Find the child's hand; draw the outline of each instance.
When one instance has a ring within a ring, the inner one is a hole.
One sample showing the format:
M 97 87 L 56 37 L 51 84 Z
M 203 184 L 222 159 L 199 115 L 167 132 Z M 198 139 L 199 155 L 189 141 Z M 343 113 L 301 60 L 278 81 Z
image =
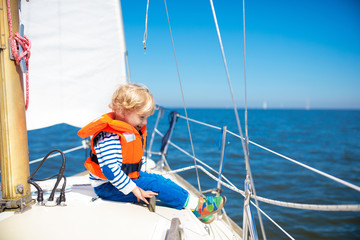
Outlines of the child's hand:
M 141 200 L 145 202 L 147 204 L 149 204 L 147 200 L 145 199 L 148 198 L 153 198 L 151 197 L 155 196 L 159 194 L 151 191 L 145 191 L 142 189 L 136 186 L 132 191 L 132 192 L 137 198 L 138 203 Z

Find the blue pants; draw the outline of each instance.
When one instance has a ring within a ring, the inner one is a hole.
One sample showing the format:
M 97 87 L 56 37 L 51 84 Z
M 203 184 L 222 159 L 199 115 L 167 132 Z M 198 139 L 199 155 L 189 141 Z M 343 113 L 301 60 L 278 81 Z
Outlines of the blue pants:
M 164 204 L 170 207 L 177 209 L 182 209 L 186 203 L 189 193 L 184 189 L 169 179 L 163 177 L 163 176 L 140 171 L 140 177 L 137 179 L 132 179 L 137 186 L 146 191 L 149 190 L 158 193 L 157 199 L 158 199 Z M 136 196 L 131 192 L 127 195 L 124 194 L 115 187 L 109 182 L 106 183 L 94 188 L 96 194 L 103 199 L 124 202 L 137 202 Z

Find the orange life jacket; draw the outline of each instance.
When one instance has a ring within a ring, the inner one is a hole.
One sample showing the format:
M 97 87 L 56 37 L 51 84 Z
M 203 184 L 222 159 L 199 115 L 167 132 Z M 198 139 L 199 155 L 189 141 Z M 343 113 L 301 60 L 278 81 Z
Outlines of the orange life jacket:
M 78 131 L 78 135 L 83 138 L 88 137 L 92 135 L 91 142 L 91 156 L 85 161 L 84 165 L 87 170 L 93 174 L 103 179 L 107 179 L 102 172 L 97 160 L 96 153 L 94 147 L 94 141 L 100 132 L 116 133 L 119 137 L 122 150 L 122 169 L 130 178 L 134 179 L 139 178 L 139 172 L 141 167 L 143 154 L 146 143 L 146 125 L 143 126 L 139 132 L 129 124 L 125 122 L 117 120 L 114 120 L 114 113 L 111 112 L 106 114 L 101 117 L 96 119 Z

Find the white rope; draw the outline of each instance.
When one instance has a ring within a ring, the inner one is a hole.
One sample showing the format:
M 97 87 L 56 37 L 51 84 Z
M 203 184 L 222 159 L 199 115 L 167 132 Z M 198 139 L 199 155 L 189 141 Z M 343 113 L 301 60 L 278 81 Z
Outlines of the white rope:
M 359 191 L 360 187 L 345 181 L 336 177 L 330 175 L 299 162 L 295 160 L 276 152 L 265 147 L 252 141 L 248 142 L 256 146 L 272 153 L 301 166 L 322 175 L 334 180 L 341 184 L 345 185 L 355 190 Z M 334 209 L 344 209 L 344 211 L 359 211 L 359 205 L 323 205 L 325 207 L 321 207 L 323 211 L 337 211 Z M 300 205 L 296 203 L 288 203 L 270 199 L 259 197 L 258 200 L 268 203 L 276 205 L 288 207 L 291 205 L 298 209 Z M 171 141 L 168 143 L 191 158 L 193 156 L 172 142 Z M 303 204 L 304 209 L 313 210 L 317 210 L 319 206 L 323 206 L 321 205 L 315 205 Z M 218 172 L 208 165 L 196 157 L 195 160 L 214 172 L 218 175 Z M 173 172 L 179 172 L 191 169 L 191 167 L 187 167 L 185 168 L 172 171 Z M 239 190 L 227 179 L 227 182 L 237 189 L 234 191 L 243 194 L 243 191 Z M 230 131 L 226 131 L 230 134 L 240 139 L 240 136 Z M 163 134 L 157 130 L 156 132 L 161 136 L 163 136 Z M 224 180 L 227 177 L 223 176 Z M 253 195 L 252 198 L 256 198 Z M 328 210 L 333 209 L 335 210 Z M 198 122 L 200 124 L 202 123 Z
M 84 146 L 80 146 L 64 151 L 63 152 L 64 154 L 75 151 L 81 149 L 85 149 Z M 44 159 L 42 158 L 38 158 L 40 159 L 33 160 L 28 163 L 31 164 L 42 161 Z M 47 158 L 52 158 L 56 156 L 59 156 L 60 154 L 61 153 L 56 153 L 51 155 Z
M 214 7 L 213 2 L 214 1 L 210 0 L 211 7 L 215 24 L 219 42 L 223 60 L 227 78 L 231 96 L 235 115 L 238 128 L 240 136 L 243 136 L 241 128 L 240 121 L 237 110 L 237 106 L 235 101 L 229 73 L 228 69 L 225 55 L 221 38 L 220 31 L 218 25 L 215 11 Z M 241 138 L 242 145 L 244 153 L 245 162 L 247 175 L 249 176 L 252 189 L 252 190 L 256 196 L 256 191 L 251 171 L 249 159 L 248 145 L 248 142 L 243 140 L 243 138 Z M 263 237 L 266 240 L 266 237 L 264 228 L 260 212 L 258 210 L 258 216 L 261 229 Z M 243 4 L 243 11 L 245 11 L 244 8 L 244 1 Z M 257 201 L 256 204 L 258 204 Z
M 256 201 L 258 200 L 270 204 L 278 206 L 299 209 L 307 210 L 324 211 L 360 211 L 360 204 L 329 205 L 307 204 L 287 202 L 270 199 L 258 196 L 252 195 L 251 197 Z M 217 178 L 212 174 L 199 165 L 198 168 L 215 181 L 218 182 L 227 188 L 235 192 L 245 196 L 245 192 L 239 189 L 229 181 L 226 177 L 222 176 L 227 183 Z M 253 202 L 251 200 L 251 204 L 259 211 L 287 236 L 293 240 L 294 238 L 288 233 L 277 223 Z M 252 144 L 265 150 L 289 160 L 296 162 L 296 161 L 273 151 L 251 141 L 248 141 Z M 186 171 L 195 168 L 195 166 L 189 166 L 183 168 L 166 172 L 165 174 L 177 173 Z M 185 154 L 190 157 L 193 157 L 186 151 L 170 141 L 169 144 Z M 222 129 L 215 126 L 211 125 L 195 120 L 189 119 L 189 120 L 199 124 L 203 125 L 217 129 Z M 209 169 L 217 174 L 219 173 L 200 160 L 196 158 L 194 159 Z M 230 134 L 238 138 L 242 138 L 240 136 L 230 131 L 226 131 Z M 163 134 L 157 130 L 156 131 L 161 137 Z M 354 185 L 356 189 L 359 187 Z M 340 182 L 346 182 L 341 180 Z
M 295 240 L 290 234 L 283 229 L 280 225 L 261 209 L 256 206 L 256 204 L 251 201 L 250 201 L 253 206 L 257 208 L 258 208 L 259 211 L 268 219 L 277 227 L 286 235 L 290 238 L 290 239 Z
M 360 204 L 334 205 L 327 205 L 305 204 L 279 201 L 261 197 L 257 196 L 255 200 L 258 200 L 266 203 L 283 207 L 293 208 L 300 209 L 308 210 L 327 211 L 360 211 Z M 211 178 L 231 190 L 245 196 L 245 192 L 239 189 L 223 176 L 222 176 L 229 184 L 225 183 L 214 176 L 209 172 L 201 166 L 197 166 L 201 170 Z M 286 235 L 291 239 L 295 239 L 288 233 L 277 223 L 261 209 L 257 205 L 251 201 L 251 204 L 267 218 Z M 168 174 L 182 172 L 195 168 L 195 166 L 190 166 L 179 169 L 166 172 L 165 174 Z M 171 145 L 180 151 L 191 157 L 193 157 L 189 153 L 182 149 L 174 143 L 170 142 Z M 195 159 L 206 167 L 210 169 L 217 174 L 217 171 L 213 169 L 209 166 L 198 159 Z M 156 131 L 159 135 L 163 136 L 162 132 Z M 255 196 L 253 195 L 250 197 L 255 198 Z M 250 143 L 255 144 L 251 140 Z M 229 132 L 230 133 L 234 135 L 233 133 Z
M 252 141 L 248 142 L 264 150 L 272 153 L 283 158 L 301 166 L 317 173 L 333 180 L 339 183 L 349 187 L 357 191 L 360 191 L 360 187 L 358 186 L 338 178 L 334 176 L 332 176 L 326 173 L 311 167 L 305 164 L 299 162 L 291 158 L 276 152 L 263 146 Z M 221 130 L 221 128 L 216 126 L 212 125 L 202 122 L 192 119 L 189 119 L 189 121 L 196 123 L 216 129 Z M 239 135 L 227 130 L 228 133 L 238 138 L 242 138 Z M 179 115 L 180 118 L 186 118 L 183 116 Z
M 303 167 L 308 169 L 312 171 L 328 178 L 346 186 L 360 192 L 360 187 L 358 186 L 343 180 L 331 175 L 324 172 L 316 169 L 307 165 L 297 161 L 291 158 L 276 152 L 261 145 L 251 141 L 248 141 L 252 144 L 256 146 L 274 154 L 292 162 Z M 229 133 L 230 134 L 236 137 L 241 138 L 240 136 L 230 131 L 228 131 Z
M 201 169 L 204 173 L 214 180 L 220 183 L 224 186 L 233 191 L 239 193 L 245 197 L 245 192 L 237 188 L 236 186 L 232 185 L 226 183 L 221 180 L 220 180 L 214 176 L 203 167 L 200 165 L 196 167 L 200 169 Z M 176 170 L 172 170 L 174 171 L 169 171 L 166 173 L 175 173 L 180 172 L 182 171 Z M 184 168 L 184 170 L 189 170 L 195 167 L 191 166 L 189 167 Z
M 270 204 L 285 207 L 299 209 L 309 210 L 326 211 L 355 211 L 357 212 L 360 211 L 360 204 L 350 204 L 330 205 L 309 204 L 298 203 L 279 201 L 257 196 L 256 198 L 260 201 Z M 254 198 L 254 196 L 251 197 Z
M 181 92 L 183 105 L 186 118 L 187 125 L 189 136 L 190 141 L 193 155 L 195 168 L 197 166 L 196 164 L 194 147 L 193 144 L 191 132 L 189 123 L 188 119 L 187 110 L 184 97 L 181 79 L 180 77 L 180 73 L 177 59 L 176 54 L 174 42 L 171 28 L 170 23 L 170 21 L 167 7 L 166 0 L 164 0 L 164 3 L 167 17 L 169 30 L 171 39 L 174 56 L 176 66 L 178 77 L 179 84 Z M 199 192 L 201 192 L 201 188 L 200 181 L 197 169 L 196 168 L 197 180 L 198 184 Z
M 360 191 L 360 187 L 348 182 L 338 178 L 330 175 L 326 173 L 311 167 L 305 164 L 299 162 L 293 159 L 276 152 L 263 146 L 252 141 L 248 142 L 256 146 L 283 158 L 310 170 L 329 178 L 335 181 L 351 188 L 357 191 Z M 202 122 L 192 119 L 189 119 L 189 121 L 196 123 L 216 129 L 221 130 L 221 128 L 216 126 L 212 125 Z M 239 135 L 227 130 L 228 133 L 238 138 L 242 138 Z M 178 115 L 180 119 L 181 118 L 185 118 L 184 116 Z
M 244 103 L 245 109 L 245 137 L 247 144 L 246 143 L 247 148 L 249 146 L 248 142 L 249 140 L 248 133 L 247 114 L 247 93 L 246 68 L 246 46 L 245 27 L 245 0 L 243 0 L 243 44 L 244 62 L 244 99 L 245 105 Z M 249 153 L 249 148 L 248 151 Z
M 270 152 L 279 156 L 292 162 L 310 170 L 326 177 L 337 182 L 349 187 L 355 190 L 360 192 L 360 187 L 331 175 L 302 163 L 283 155 L 276 152 L 253 142 L 251 142 L 252 144 L 264 149 Z
M 281 201 L 266 198 L 252 195 L 251 197 L 260 201 L 270 204 L 285 207 L 299 209 L 307 210 L 328 211 L 356 211 L 356 212 L 360 211 L 360 204 L 350 204 L 330 205 L 308 204 L 297 203 Z M 245 192 L 239 189 L 231 183 L 232 185 L 228 184 L 223 181 L 218 179 L 203 167 L 199 165 L 198 168 L 215 181 L 226 187 L 231 190 L 245 196 Z M 167 174 L 176 173 L 192 169 L 195 166 L 190 166 L 184 168 L 170 171 L 166 172 Z
M 194 158 L 194 156 L 193 156 L 177 145 L 169 141 L 169 144 L 173 146 L 173 147 L 177 149 L 186 155 L 192 158 Z M 209 169 L 214 172 L 218 175 L 220 173 L 214 169 L 210 166 L 205 163 L 199 159 L 195 157 L 195 160 L 203 165 Z M 194 166 L 189 166 L 191 167 L 186 167 L 181 169 L 169 171 L 172 173 L 180 172 L 188 170 L 193 168 L 197 168 Z M 232 186 L 235 187 L 235 185 L 229 180 L 224 176 L 221 177 Z M 156 129 L 156 133 L 163 137 L 164 135 Z
M 360 204 L 355 204 L 333 205 L 327 205 L 305 204 L 288 202 L 280 201 L 252 195 L 251 197 L 254 199 L 257 198 L 257 200 L 270 204 L 280 206 L 291 208 L 303 209 L 308 210 L 331 211 L 360 211 Z M 239 189 L 229 180 L 226 177 L 222 176 L 226 182 L 220 180 L 214 176 L 203 167 L 199 165 L 198 168 L 200 169 L 211 178 L 217 182 L 221 183 L 224 186 L 233 191 L 245 196 L 245 192 Z M 182 168 L 166 172 L 167 174 L 183 172 L 192 169 L 196 166 L 189 166 Z M 171 142 L 168 143 L 188 156 L 192 157 L 189 153 L 175 144 Z M 204 165 L 205 167 L 218 174 L 218 172 L 205 163 L 199 159 L 195 158 L 198 162 Z M 163 135 L 158 131 L 156 132 L 160 135 Z
M 208 126 L 208 127 L 216 129 L 221 130 L 221 128 L 216 126 L 212 125 L 202 122 L 189 118 L 188 119 L 189 121 L 200 124 L 201 125 Z M 186 119 L 186 117 L 178 114 L 178 117 L 181 118 Z
M 146 55 L 146 48 L 147 34 L 148 18 L 149 2 L 149 0 L 147 0 L 147 7 L 146 12 L 145 27 L 144 36 L 143 38 L 144 52 Z
M 360 211 L 360 205 L 358 204 L 332 205 L 326 205 L 306 204 L 286 202 L 275 200 L 270 199 L 262 197 L 256 197 L 255 195 L 251 195 L 252 198 L 269 204 L 286 207 L 293 208 L 310 210 L 329 211 Z M 203 172 L 212 178 L 216 181 L 219 182 L 226 187 L 235 192 L 239 193 L 244 196 L 245 192 L 239 189 L 229 180 L 224 176 L 222 176 L 227 183 L 220 181 L 207 171 L 201 166 L 198 166 Z M 248 141 L 252 144 L 271 152 L 284 158 L 298 163 L 298 162 L 292 159 L 271 150 L 251 141 Z M 190 157 L 194 157 L 183 149 L 170 141 L 169 144 L 177 149 L 181 152 Z M 205 167 L 209 169 L 218 175 L 218 172 L 214 169 L 199 159 L 195 157 L 195 160 L 200 163 Z M 176 173 L 189 170 L 195 168 L 195 166 L 186 167 L 168 172 L 170 173 Z M 235 137 L 240 137 L 237 135 L 230 131 L 227 131 Z M 299 163 L 302 166 L 307 167 L 311 169 L 311 167 L 304 165 L 306 164 Z M 157 130 L 155 131 L 161 136 L 165 136 Z M 340 179 L 340 183 L 345 182 L 345 181 Z M 357 188 L 359 186 L 353 185 Z M 349 183 L 347 184 L 354 185 Z
M 299 162 L 291 158 L 276 152 L 263 146 L 252 141 L 248 142 L 256 146 L 281 157 L 292 162 L 301 166 L 333 180 L 337 182 L 347 186 L 357 191 L 360 191 L 360 187 L 353 184 L 345 181 L 336 177 L 330 175 L 326 173 L 311 167 L 305 164 Z M 221 130 L 221 128 L 216 126 L 212 125 L 202 122 L 192 119 L 189 119 L 189 121 L 196 123 L 216 129 Z M 242 138 L 239 135 L 227 130 L 228 133 L 238 138 Z M 186 118 L 183 116 L 179 115 L 180 118 Z

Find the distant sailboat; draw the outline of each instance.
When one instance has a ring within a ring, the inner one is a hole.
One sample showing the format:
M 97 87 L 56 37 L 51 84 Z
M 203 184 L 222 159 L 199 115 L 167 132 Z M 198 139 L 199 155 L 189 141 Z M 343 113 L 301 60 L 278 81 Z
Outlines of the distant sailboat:
M 267 101 L 264 101 L 262 105 L 262 107 L 264 110 L 268 110 L 266 109 L 268 108 Z

